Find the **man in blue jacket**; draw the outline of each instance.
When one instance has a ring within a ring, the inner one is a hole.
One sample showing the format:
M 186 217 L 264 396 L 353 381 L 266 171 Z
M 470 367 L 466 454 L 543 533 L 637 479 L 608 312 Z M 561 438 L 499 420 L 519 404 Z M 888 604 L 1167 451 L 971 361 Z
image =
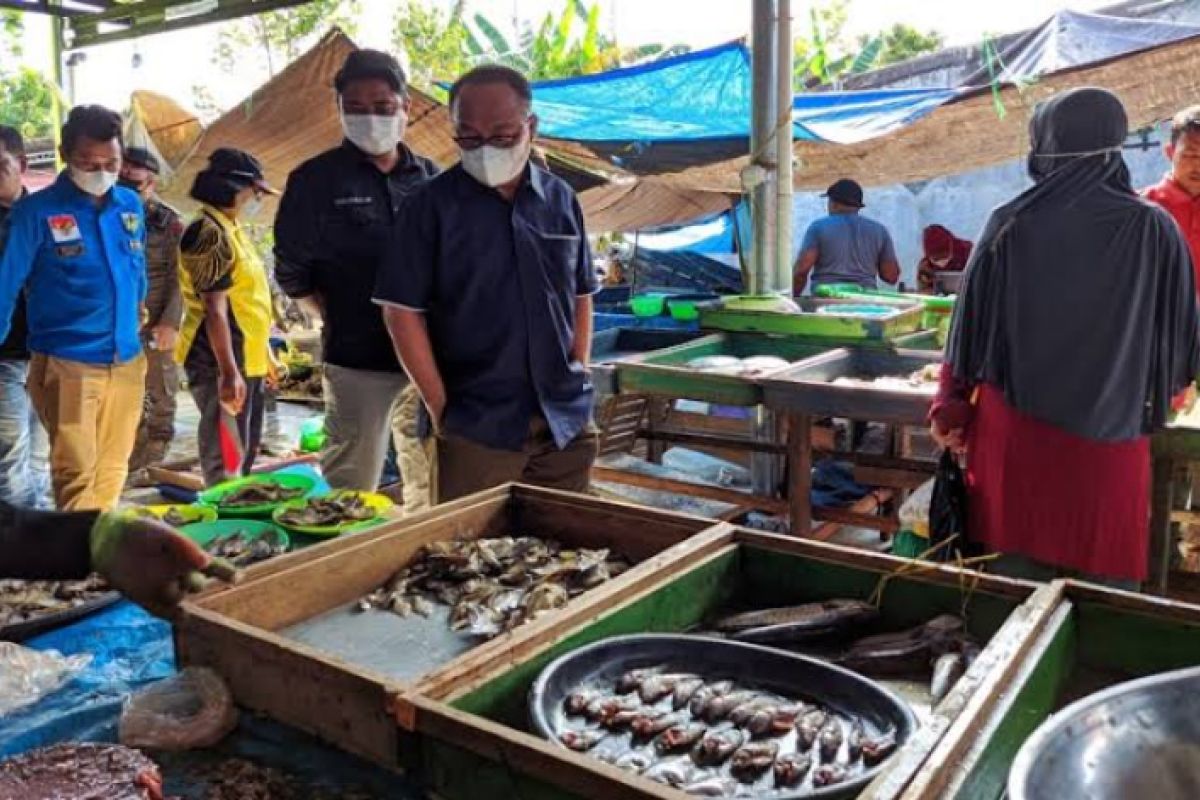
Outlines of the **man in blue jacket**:
M 122 157 L 121 122 L 119 115 L 98 105 L 73 108 L 61 134 L 61 154 L 67 166 L 53 185 L 16 203 L 0 236 L 0 339 L 7 335 L 22 288 L 26 293 L 31 361 L 27 385 L 34 407 L 50 435 L 53 490 L 59 509 L 114 509 L 124 484 L 142 407 L 146 366 L 139 337 L 141 306 L 146 293 L 145 228 L 142 206 L 136 193 L 116 185 Z

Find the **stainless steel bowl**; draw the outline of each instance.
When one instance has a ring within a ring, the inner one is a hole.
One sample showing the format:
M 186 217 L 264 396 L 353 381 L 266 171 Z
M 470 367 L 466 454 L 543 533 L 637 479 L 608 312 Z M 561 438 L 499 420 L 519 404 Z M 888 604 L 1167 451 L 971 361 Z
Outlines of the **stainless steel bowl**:
M 1011 800 L 1064 800 L 1069 797 L 1090 800 L 1195 800 L 1200 797 L 1200 668 L 1190 668 L 1124 683 L 1079 700 L 1048 719 L 1021 748 L 1009 774 L 1008 790 Z

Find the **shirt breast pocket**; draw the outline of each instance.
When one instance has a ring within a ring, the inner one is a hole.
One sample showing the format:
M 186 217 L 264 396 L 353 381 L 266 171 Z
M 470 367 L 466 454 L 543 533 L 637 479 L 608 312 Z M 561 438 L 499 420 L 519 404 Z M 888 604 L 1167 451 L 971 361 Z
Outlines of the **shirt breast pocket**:
M 580 235 L 573 233 L 552 233 L 532 229 L 533 237 L 547 275 L 555 286 L 567 289 L 574 293 L 581 243 Z

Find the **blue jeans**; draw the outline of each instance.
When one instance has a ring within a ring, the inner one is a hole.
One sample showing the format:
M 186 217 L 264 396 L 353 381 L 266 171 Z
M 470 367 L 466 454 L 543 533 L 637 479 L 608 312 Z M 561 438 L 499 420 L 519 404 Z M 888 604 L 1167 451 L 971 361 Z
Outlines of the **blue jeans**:
M 25 360 L 0 359 L 0 499 L 17 506 L 31 508 L 52 508 L 49 467 L 49 445 L 47 435 L 30 402 L 26 389 L 26 379 L 29 362 Z

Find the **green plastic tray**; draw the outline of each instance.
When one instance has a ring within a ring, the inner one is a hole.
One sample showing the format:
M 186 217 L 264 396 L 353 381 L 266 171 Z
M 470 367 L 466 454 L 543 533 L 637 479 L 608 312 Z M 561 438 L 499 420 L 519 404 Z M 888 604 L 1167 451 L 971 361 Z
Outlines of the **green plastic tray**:
M 248 540 L 253 541 L 273 531 L 285 548 L 290 549 L 291 542 L 286 532 L 278 526 L 268 521 L 247 519 L 226 519 L 193 523 L 179 528 L 182 533 L 202 547 L 208 547 L 214 540 L 226 538 L 240 532 Z
M 281 503 L 273 503 L 233 508 L 224 508 L 220 506 L 220 500 L 233 491 L 245 485 L 257 483 L 277 483 L 286 487 L 304 489 L 304 497 L 310 496 L 318 483 L 314 477 L 296 474 L 263 473 L 227 481 L 204 491 L 197 498 L 200 503 L 215 508 L 221 518 L 268 518 Z
M 301 506 L 310 499 L 317 499 L 317 496 L 287 502 L 277 507 L 272 515 L 275 524 L 287 530 L 312 536 L 334 537 L 348 532 L 357 531 L 376 526 L 386 521 L 385 513 L 394 506 L 393 502 L 385 496 L 377 493 L 348 491 L 336 491 L 318 497 L 330 498 L 356 494 L 361 496 L 364 503 L 376 512 L 376 516 L 368 520 L 349 522 L 326 526 L 288 524 L 281 519 L 281 515 L 289 509 Z
M 877 318 L 841 317 L 834 315 L 813 313 L 822 306 L 845 304 L 845 300 L 826 300 L 806 298 L 797 301 L 803 313 L 777 313 L 758 311 L 731 310 L 719 302 L 700 307 L 700 324 L 702 328 L 728 331 L 765 333 L 786 336 L 843 340 L 891 340 L 919 329 L 923 310 L 920 304 L 914 303 L 907 307 L 898 307 L 893 315 Z

